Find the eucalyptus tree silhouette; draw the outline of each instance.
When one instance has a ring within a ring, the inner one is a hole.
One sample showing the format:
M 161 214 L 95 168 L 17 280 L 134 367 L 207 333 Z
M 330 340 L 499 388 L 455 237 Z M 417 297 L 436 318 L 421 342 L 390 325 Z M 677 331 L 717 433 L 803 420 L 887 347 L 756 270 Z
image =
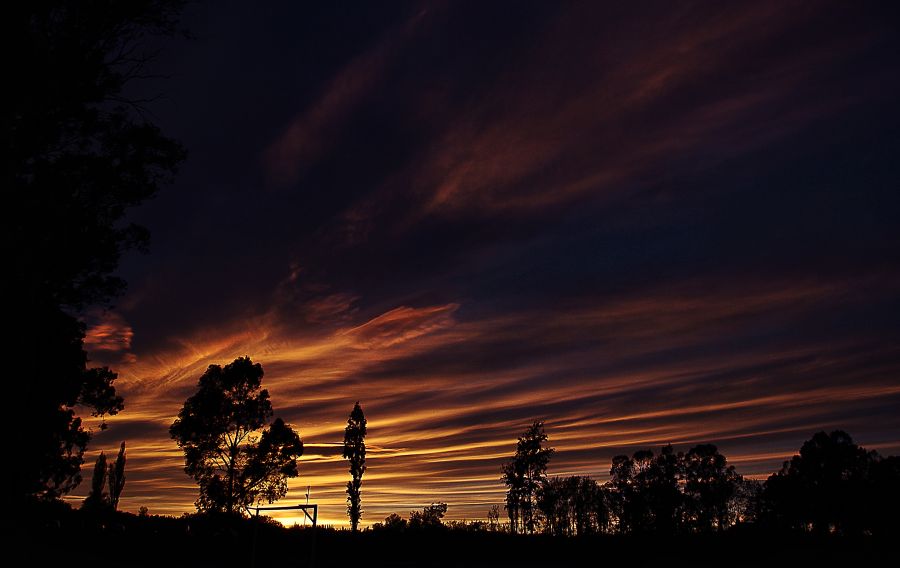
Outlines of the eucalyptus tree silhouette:
M 590 534 L 605 531 L 608 525 L 608 512 L 603 488 L 592 478 L 580 476 L 571 476 L 564 478 L 551 478 L 544 482 L 538 494 L 537 505 L 541 513 L 544 524 L 544 531 L 551 534 L 568 536 Z
M 616 525 L 619 532 L 626 533 L 640 532 L 650 525 L 646 493 L 641 482 L 642 470 L 649 466 L 649 462 L 652 458 L 652 452 L 648 450 L 635 452 L 633 458 L 626 455 L 618 455 L 613 457 L 610 471 L 610 479 L 608 483 L 611 504 L 617 521 Z
M 536 513 L 539 488 L 545 483 L 547 466 L 553 453 L 553 448 L 544 447 L 544 443 L 548 441 L 548 437 L 544 431 L 544 421 L 534 421 L 518 439 L 516 452 L 512 460 L 503 466 L 501 479 L 508 487 L 506 504 L 512 532 L 521 532 L 533 533 L 537 525 Z
M 651 459 L 649 467 L 642 474 L 641 483 L 647 493 L 647 504 L 649 511 L 650 524 L 647 528 L 652 531 L 663 534 L 670 535 L 675 533 L 679 529 L 681 512 L 684 500 L 679 483 L 683 468 L 683 454 L 675 452 L 671 445 L 666 445 Z
M 95 415 L 115 414 L 124 407 L 113 386 L 116 374 L 106 368 L 88 369 L 83 343 L 85 328 L 82 318 L 86 307 L 107 304 L 123 287 L 123 281 L 111 275 L 124 251 L 147 244 L 147 231 L 122 222 L 127 209 L 150 197 L 170 179 L 185 153 L 176 142 L 163 136 L 134 103 L 122 95 L 126 84 L 139 77 L 149 55 L 142 46 L 148 35 L 173 33 L 182 1 L 166 0 L 61 2 L 52 1 L 12 3 L 4 8 L 4 71 L 9 76 L 1 109 L 3 130 L 1 145 L 4 202 L 0 235 L 5 275 L 0 281 L 0 295 L 17 306 L 8 312 L 7 348 L 16 355 L 10 375 L 31 378 L 10 382 L 10 398 L 28 401 L 29 427 L 8 487 L 15 497 L 56 497 L 78 486 L 84 451 L 91 436 L 76 413 L 83 408 Z
M 843 431 L 834 431 L 829 434 L 821 430 L 803 444 L 798 455 L 783 464 L 782 469 L 767 479 L 763 494 L 765 511 L 768 521 L 791 528 L 810 529 L 820 532 L 858 533 L 871 527 L 873 519 L 868 513 L 870 499 L 878 497 L 870 493 L 870 473 L 880 459 L 877 453 L 868 451 L 854 443 L 850 435 Z
M 349 461 L 349 471 L 351 475 L 351 480 L 347 485 L 348 514 L 353 532 L 357 531 L 360 518 L 362 513 L 360 491 L 362 477 L 366 470 L 365 459 L 366 454 L 365 437 L 367 433 L 366 426 L 367 422 L 358 400 L 351 411 L 345 431 L 343 446 L 343 457 Z
M 303 445 L 297 433 L 279 418 L 266 427 L 273 413 L 268 391 L 260 388 L 263 375 L 262 365 L 252 363 L 249 357 L 242 357 L 223 367 L 211 365 L 199 379 L 198 392 L 187 399 L 177 418 L 170 428 L 171 436 L 185 452 L 185 471 L 199 483 L 200 494 L 195 506 L 204 512 L 244 513 L 255 502 L 265 501 L 271 503 L 287 493 L 287 479 L 298 476 L 297 459 L 303 454 Z
M 613 458 L 608 487 L 608 499 L 617 521 L 618 531 L 625 533 L 650 532 L 669 535 L 684 530 L 706 531 L 726 528 L 732 524 L 732 506 L 743 481 L 713 444 L 701 444 L 690 449 L 687 454 L 675 452 L 671 445 L 663 446 L 657 455 L 651 450 L 639 450 L 630 457 L 621 454 Z
M 729 507 L 732 498 L 736 496 L 743 479 L 732 466 L 727 465 L 727 460 L 713 444 L 702 444 L 691 448 L 684 457 L 684 490 L 686 499 L 687 517 L 693 528 L 702 532 L 727 528 L 731 523 Z

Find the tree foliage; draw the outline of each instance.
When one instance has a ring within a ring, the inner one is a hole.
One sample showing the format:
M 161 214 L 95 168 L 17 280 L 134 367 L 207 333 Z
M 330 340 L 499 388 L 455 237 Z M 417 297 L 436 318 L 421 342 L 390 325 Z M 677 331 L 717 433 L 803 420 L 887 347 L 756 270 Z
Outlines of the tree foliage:
M 763 484 L 740 476 L 714 444 L 698 444 L 683 454 L 666 445 L 657 452 L 647 449 L 613 457 L 609 481 L 601 486 L 589 478 L 576 476 L 544 480 L 538 493 L 536 525 L 545 532 L 558 535 L 575 535 L 600 532 L 665 535 L 724 531 L 740 523 L 753 523 L 770 528 L 845 534 L 891 534 L 900 528 L 896 513 L 900 506 L 900 458 L 882 456 L 855 444 L 846 432 L 836 431 L 829 434 L 821 431 L 804 443 L 799 452 Z
M 99 511 L 108 507 L 109 502 L 107 494 L 105 492 L 108 472 L 107 467 L 107 458 L 102 451 L 96 460 L 91 481 L 91 490 L 82 505 L 84 509 L 95 511 Z
M 489 531 L 494 532 L 500 530 L 500 506 L 495 504 L 490 507 L 487 513 L 487 520 L 488 518 L 487 526 Z
M 412 530 L 433 529 L 439 528 L 443 526 L 442 520 L 448 509 L 448 504 L 441 502 L 437 502 L 425 507 L 420 511 L 411 511 L 408 523 L 408 528 Z
M 415 531 L 440 529 L 445 528 L 442 520 L 448 509 L 448 504 L 441 502 L 434 502 L 419 511 L 411 511 L 408 521 L 396 513 L 392 513 L 386 517 L 382 522 L 373 524 L 372 529 L 376 531 L 383 531 L 402 532 L 408 530 Z
M 117 510 L 119 499 L 125 483 L 125 442 L 122 441 L 115 463 L 109 463 L 105 453 L 101 452 L 96 461 L 93 471 L 90 491 L 83 503 L 83 508 L 92 511 Z
M 669 444 L 655 453 L 649 449 L 638 450 L 631 455 L 618 455 L 612 458 L 609 481 L 602 485 L 589 477 L 579 476 L 547 478 L 546 469 L 553 450 L 544 446 L 547 441 L 542 422 L 534 422 L 519 439 L 515 457 L 503 466 L 502 479 L 508 487 L 507 504 L 511 532 L 533 532 L 538 529 L 551 534 L 566 536 L 613 532 L 670 535 L 682 532 L 703 532 L 724 529 L 755 516 L 758 506 L 758 484 L 744 481 L 713 444 L 698 444 L 686 453 L 678 452 Z
M 605 494 L 602 487 L 592 478 L 580 476 L 572 476 L 564 478 L 551 478 L 544 482 L 539 491 L 537 503 L 544 526 L 544 532 L 560 536 L 570 536 L 592 534 L 606 531 L 609 519 Z
M 372 529 L 377 531 L 382 530 L 386 530 L 394 532 L 403 532 L 407 527 L 407 520 L 398 514 L 396 513 L 390 513 L 382 522 L 373 524 Z
M 727 465 L 727 460 L 718 450 L 716 446 L 711 444 L 701 444 L 690 449 L 684 457 L 684 487 L 686 510 L 686 521 L 700 532 L 725 529 L 734 521 L 729 505 L 741 489 L 742 478 L 732 466 Z
M 5 39 L 16 48 L 6 50 L 6 73 L 15 79 L 4 89 L 2 155 L 5 199 L 0 227 L 4 263 L 3 296 L 14 300 L 12 350 L 25 365 L 13 372 L 36 379 L 14 385 L 13 397 L 29 401 L 29 439 L 11 483 L 15 496 L 57 497 L 78 486 L 83 455 L 90 436 L 77 414 L 80 406 L 99 416 L 119 412 L 124 404 L 112 385 L 117 375 L 106 368 L 89 369 L 83 342 L 85 327 L 79 316 L 87 306 L 105 303 L 122 290 L 124 283 L 112 274 L 124 251 L 147 244 L 146 230 L 123 222 L 127 209 L 144 201 L 170 180 L 185 153 L 177 143 L 161 134 L 123 94 L 126 84 L 139 77 L 149 55 L 141 44 L 148 35 L 173 33 L 182 1 L 144 0 L 123 3 L 110 0 L 90 0 L 76 3 L 56 1 L 13 3 L 4 12 Z
M 881 532 L 891 527 L 897 527 L 896 510 L 900 503 L 897 487 L 900 483 L 900 471 L 896 457 L 883 458 L 877 453 L 858 446 L 845 431 L 828 432 L 817 433 L 802 445 L 798 454 L 784 464 L 781 470 L 767 479 L 763 494 L 763 514 L 766 521 L 777 526 L 820 532 L 837 532 L 847 534 L 859 534 L 867 531 Z
M 270 503 L 287 494 L 287 479 L 299 475 L 297 461 L 303 452 L 303 445 L 297 433 L 279 418 L 268 424 L 273 412 L 268 391 L 260 388 L 264 369 L 244 356 L 225 366 L 211 365 L 199 379 L 197 393 L 187 399 L 169 433 L 185 453 L 185 472 L 199 482 L 200 494 L 196 505 L 200 511 L 234 513 L 246 512 L 252 504 L 264 501 Z
M 503 466 L 501 480 L 508 486 L 506 505 L 512 532 L 522 532 L 533 533 L 537 524 L 536 512 L 538 492 L 546 480 L 546 469 L 554 450 L 543 445 L 549 440 L 544 430 L 544 421 L 534 421 L 518 439 L 516 452 L 512 460 Z
M 702 532 L 726 528 L 742 516 L 738 510 L 736 499 L 743 480 L 713 444 L 701 444 L 690 449 L 687 453 L 675 452 L 671 445 L 664 446 L 657 455 L 651 450 L 639 450 L 631 456 L 619 455 L 613 458 L 607 495 L 611 508 L 611 513 L 619 532 L 628 533 L 652 532 L 659 534 L 671 534 L 683 531 L 695 531 Z
M 367 433 L 366 426 L 367 422 L 358 400 L 351 411 L 345 431 L 343 446 L 343 457 L 349 461 L 349 471 L 351 478 L 347 485 L 347 499 L 348 505 L 347 509 L 352 531 L 357 531 L 360 518 L 362 514 L 360 489 L 362 477 L 366 470 L 365 459 L 366 454 L 365 437 Z
M 125 444 L 124 440 L 120 446 L 115 463 L 109 465 L 108 473 L 109 501 L 110 505 L 113 510 L 117 510 L 120 497 L 125 485 L 125 467 L 126 461 Z

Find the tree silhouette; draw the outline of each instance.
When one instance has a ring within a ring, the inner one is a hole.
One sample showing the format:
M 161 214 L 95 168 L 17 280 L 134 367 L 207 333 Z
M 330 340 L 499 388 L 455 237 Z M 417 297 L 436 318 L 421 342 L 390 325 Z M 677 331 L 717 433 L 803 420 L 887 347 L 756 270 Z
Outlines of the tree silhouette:
M 106 368 L 88 369 L 83 343 L 85 327 L 80 319 L 88 306 L 106 303 L 123 288 L 123 282 L 111 275 L 124 251 L 147 244 L 147 231 L 121 222 L 127 210 L 153 195 L 171 177 L 184 154 L 180 146 L 160 133 L 122 92 L 128 82 L 139 77 L 147 56 L 140 43 L 149 35 L 173 33 L 182 1 L 154 0 L 121 3 L 110 0 L 75 2 L 23 2 L 5 7 L 4 30 L 10 56 L 5 59 L 5 72 L 16 79 L 4 89 L 2 152 L 5 213 L 0 227 L 4 267 L 1 295 L 17 304 L 7 323 L 14 332 L 7 347 L 17 354 L 11 376 L 30 376 L 32 380 L 11 382 L 11 398 L 28 401 L 28 443 L 21 446 L 20 464 L 8 485 L 15 496 L 56 497 L 69 491 L 80 482 L 80 468 L 90 432 L 84 429 L 75 411 L 81 406 L 95 415 L 114 414 L 124 407 L 112 385 L 117 375 Z
M 347 483 L 348 505 L 347 509 L 353 533 L 358 530 L 358 524 L 362 513 L 360 505 L 360 489 L 362 477 L 366 470 L 365 459 L 366 450 L 365 441 L 367 420 L 357 400 L 350 414 L 344 436 L 343 457 L 349 461 L 349 471 L 351 475 L 351 481 Z
M 117 510 L 120 497 L 125 485 L 125 464 L 126 460 L 125 449 L 125 442 L 122 441 L 115 463 L 109 465 L 108 472 L 109 502 L 113 510 Z
M 442 517 L 446 514 L 448 507 L 446 503 L 438 502 L 426 507 L 421 511 L 414 511 L 410 513 L 409 521 L 407 527 L 413 530 L 420 529 L 433 529 L 442 527 Z
M 264 430 L 273 413 L 268 391 L 260 388 L 264 369 L 258 364 L 253 364 L 249 357 L 242 357 L 223 367 L 211 364 L 199 380 L 197 393 L 187 399 L 177 418 L 170 428 L 170 434 L 185 453 L 185 471 L 199 483 L 200 495 L 196 504 L 199 510 L 209 512 L 242 513 L 256 502 L 273 502 L 287 493 L 287 479 L 298 476 L 297 459 L 303 454 L 303 445 L 297 433 L 279 418 Z
M 614 456 L 610 473 L 610 502 L 616 517 L 619 531 L 624 533 L 651 532 L 670 534 L 676 532 L 680 525 L 680 517 L 683 498 L 679 483 L 683 455 L 675 453 L 671 445 L 666 445 L 657 456 L 650 450 L 639 450 L 630 457 L 624 455 Z
M 544 531 L 548 533 L 563 536 L 591 534 L 603 531 L 608 525 L 608 514 L 603 490 L 598 483 L 589 477 L 571 476 L 566 478 L 552 478 L 545 481 L 538 493 L 537 505 L 543 519 Z
M 649 529 L 655 532 L 670 535 L 675 533 L 680 524 L 680 515 L 683 502 L 683 496 L 680 489 L 679 482 L 683 468 L 683 453 L 676 454 L 671 444 L 661 448 L 660 453 L 651 459 L 649 467 L 644 470 L 640 481 L 648 495 L 646 502 L 649 509 L 648 517 L 651 521 Z
M 753 479 L 744 478 L 738 475 L 738 480 L 735 486 L 735 491 L 728 503 L 729 515 L 729 523 L 731 526 L 744 523 L 757 523 L 761 520 L 760 510 L 762 503 L 763 482 Z
M 817 433 L 801 446 L 800 453 L 784 464 L 781 470 L 769 477 L 766 482 L 763 496 L 768 520 L 792 528 L 808 528 L 820 532 L 837 531 L 847 533 L 861 532 L 871 521 L 866 514 L 870 470 L 879 459 L 876 453 L 867 451 L 855 444 L 849 434 L 843 431 L 834 431 L 828 434 L 823 431 Z
M 492 505 L 487 513 L 488 527 L 491 532 L 497 532 L 500 528 L 499 517 L 500 519 L 500 509 L 499 505 Z
M 617 522 L 619 532 L 628 533 L 641 531 L 648 524 L 645 518 L 646 508 L 645 504 L 646 498 L 637 478 L 638 468 L 635 460 L 626 455 L 618 455 L 613 457 L 610 472 L 610 480 L 608 484 L 610 488 L 610 500 Z M 636 458 L 645 457 L 639 453 L 635 453 Z
M 702 444 L 691 448 L 684 457 L 685 492 L 689 518 L 696 529 L 702 531 L 724 529 L 730 525 L 729 503 L 738 493 L 742 479 L 732 466 L 728 466 L 726 457 L 720 453 L 714 444 Z
M 105 492 L 107 477 L 107 458 L 102 451 L 96 461 L 92 476 L 90 492 L 83 502 L 83 507 L 89 510 L 98 511 L 107 507 L 109 503 L 108 498 Z
M 512 460 L 503 466 L 501 480 L 508 486 L 507 499 L 507 508 L 512 532 L 521 532 L 533 533 L 536 526 L 535 512 L 537 507 L 537 498 L 539 490 L 546 480 L 546 469 L 553 452 L 553 448 L 546 448 L 542 445 L 549 440 L 545 433 L 543 421 L 534 421 L 518 440 L 516 452 Z
M 566 480 L 557 477 L 547 479 L 540 487 L 537 498 L 537 509 L 542 514 L 544 532 L 558 536 L 571 534 L 570 530 L 568 500 Z
M 397 532 L 401 532 L 406 529 L 408 521 L 396 513 L 392 513 L 386 517 L 382 523 L 376 523 L 372 526 L 373 530 L 387 530 Z
M 864 510 L 866 517 L 870 522 L 873 533 L 880 535 L 893 535 L 900 534 L 900 489 L 900 456 L 889 456 L 884 458 L 877 457 L 870 470 L 869 489 Z

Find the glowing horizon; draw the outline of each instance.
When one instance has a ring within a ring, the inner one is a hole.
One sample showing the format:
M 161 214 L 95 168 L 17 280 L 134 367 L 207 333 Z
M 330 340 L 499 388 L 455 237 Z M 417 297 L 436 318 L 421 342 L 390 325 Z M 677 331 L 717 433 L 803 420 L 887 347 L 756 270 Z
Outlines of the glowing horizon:
M 124 438 L 128 448 L 128 480 L 120 508 L 134 512 L 143 504 L 156 514 L 192 513 L 198 488 L 182 471 L 184 457 L 166 431 L 207 365 L 227 363 L 246 354 L 265 368 L 263 387 L 269 390 L 277 414 L 297 428 L 305 444 L 300 477 L 291 481 L 286 503 L 298 503 L 308 484 L 324 524 L 346 524 L 344 488 L 349 474 L 339 451 L 346 415 L 359 398 L 369 420 L 367 471 L 363 479 L 364 526 L 379 521 L 392 511 L 405 515 L 436 500 L 449 503 L 448 519 L 484 518 L 490 505 L 503 503 L 504 488 L 499 478 L 500 464 L 513 454 L 516 437 L 532 419 L 545 419 L 551 445 L 557 449 L 549 470 L 550 475 L 586 475 L 605 480 L 612 455 L 672 443 L 682 450 L 700 442 L 715 442 L 742 474 L 758 478 L 774 472 L 818 429 L 848 429 L 865 447 L 890 453 L 900 449 L 900 439 L 873 438 L 857 417 L 888 409 L 900 399 L 900 387 L 883 378 L 894 369 L 869 369 L 852 384 L 842 383 L 860 345 L 795 345 L 777 352 L 749 349 L 724 361 L 713 355 L 675 364 L 644 363 L 625 373 L 612 371 L 622 362 L 654 357 L 666 335 L 665 349 L 677 343 L 713 342 L 717 325 L 702 333 L 685 333 L 715 320 L 796 317 L 831 301 L 830 293 L 802 287 L 748 292 L 736 298 L 680 298 L 662 303 L 634 300 L 615 302 L 572 320 L 565 313 L 544 321 L 559 337 L 544 336 L 543 341 L 573 341 L 568 333 L 593 333 L 607 341 L 604 331 L 612 326 L 629 339 L 642 332 L 641 349 L 632 352 L 617 345 L 596 345 L 594 353 L 549 357 L 515 369 L 501 369 L 472 376 L 473 369 L 435 373 L 404 383 L 374 379 L 369 385 L 353 379 L 356 375 L 455 345 L 474 349 L 489 336 L 496 340 L 522 322 L 505 317 L 463 322 L 454 316 L 458 305 L 395 308 L 357 325 L 350 323 L 317 340 L 308 335 L 288 339 L 275 327 L 261 334 L 238 330 L 216 342 L 182 341 L 178 352 L 121 363 L 118 387 L 126 399 L 126 412 L 107 419 L 108 429 L 96 435 L 88 461 L 101 449 L 112 452 Z M 701 403 L 687 400 L 721 373 L 735 374 L 728 389 L 703 395 Z M 653 392 L 646 403 L 631 400 L 636 394 Z M 759 368 L 773 369 L 774 377 L 760 376 Z M 108 334 L 109 321 L 93 329 Z M 778 386 L 788 376 L 790 389 Z M 838 377 L 828 372 L 829 368 L 842 370 Z M 798 373 L 810 373 L 801 385 Z M 289 520 L 290 512 L 272 515 Z M 601 363 L 590 369 L 591 358 Z

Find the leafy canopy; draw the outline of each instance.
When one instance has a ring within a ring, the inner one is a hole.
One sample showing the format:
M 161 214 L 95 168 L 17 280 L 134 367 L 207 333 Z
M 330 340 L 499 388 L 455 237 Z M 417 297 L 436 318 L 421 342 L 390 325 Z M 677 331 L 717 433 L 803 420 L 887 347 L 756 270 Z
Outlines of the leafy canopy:
M 263 375 L 262 365 L 252 363 L 249 357 L 242 357 L 225 366 L 211 365 L 200 378 L 197 393 L 187 399 L 169 433 L 185 453 L 185 472 L 199 482 L 200 494 L 196 504 L 199 510 L 209 512 L 242 513 L 255 503 L 276 501 L 287 493 L 287 479 L 299 476 L 297 460 L 303 453 L 303 445 L 297 433 L 279 417 L 269 425 L 273 412 L 268 391 L 260 388 Z
M 347 485 L 348 514 L 351 524 L 351 530 L 356 531 L 362 514 L 360 489 L 362 477 L 366 470 L 365 459 L 366 454 L 365 437 L 367 433 L 367 422 L 358 400 L 351 411 L 345 431 L 343 451 L 343 457 L 349 461 L 349 471 L 351 478 Z
M 124 281 L 112 275 L 124 251 L 147 244 L 147 231 L 125 221 L 126 211 L 156 193 L 160 186 L 170 181 L 184 155 L 183 149 L 148 121 L 137 103 L 124 96 L 126 85 L 142 76 L 142 68 L 151 57 L 144 45 L 148 36 L 173 34 L 182 0 L 14 2 L 5 8 L 3 23 L 8 46 L 3 64 L 8 76 L 17 78 L 4 87 L 5 103 L 1 108 L 3 135 L 0 145 L 4 194 L 0 239 L 5 266 L 0 292 L 18 308 L 12 311 L 10 351 L 17 354 L 12 376 L 32 376 L 30 381 L 13 381 L 11 399 L 28 401 L 29 423 L 28 438 L 10 484 L 15 497 L 56 497 L 71 490 L 81 481 L 80 468 L 90 432 L 84 429 L 78 414 L 87 408 L 93 415 L 116 414 L 124 405 L 112 386 L 117 374 L 106 368 L 88 369 L 81 309 L 107 303 L 124 288 Z
M 554 450 L 543 445 L 549 440 L 544 430 L 544 421 L 534 421 L 518 439 L 516 452 L 512 460 L 503 466 L 501 480 L 508 486 L 507 499 L 507 509 L 512 531 L 534 532 L 537 522 L 536 515 L 538 492 L 546 480 L 547 467 Z

